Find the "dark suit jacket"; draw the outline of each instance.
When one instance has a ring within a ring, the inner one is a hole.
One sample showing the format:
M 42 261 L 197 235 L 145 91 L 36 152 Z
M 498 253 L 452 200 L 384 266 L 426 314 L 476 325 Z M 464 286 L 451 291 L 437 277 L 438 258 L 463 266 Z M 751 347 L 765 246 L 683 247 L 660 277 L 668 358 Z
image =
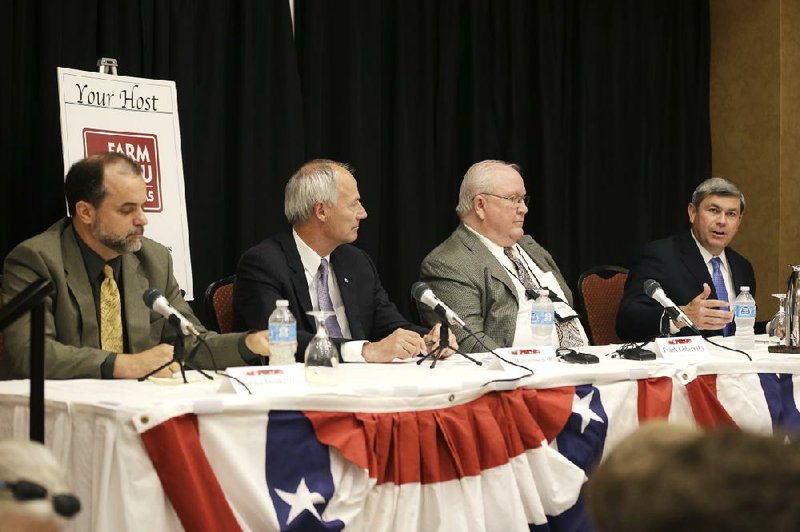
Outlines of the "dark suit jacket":
M 83 378 L 101 378 L 100 366 L 109 353 L 100 349 L 99 330 L 93 294 L 71 221 L 63 218 L 44 232 L 18 245 L 5 259 L 2 291 L 6 302 L 38 278 L 52 280 L 56 290 L 45 302 L 45 373 L 49 379 Z M 172 258 L 167 248 L 145 237 L 140 251 L 122 255 L 125 324 L 129 348 L 132 353 L 138 353 L 162 343 L 171 343 L 175 338 L 173 327 L 161 316 L 145 307 L 141 294 L 148 288 L 158 288 L 173 306 L 203 332 L 203 328 L 184 299 L 172 272 Z M 29 371 L 30 317 L 24 316 L 5 329 L 7 354 L 0 363 L 0 377 L 27 378 Z M 209 331 L 206 339 L 216 358 L 216 363 L 220 368 L 245 364 L 238 350 L 243 335 L 220 335 Z M 202 348 L 197 351 L 196 364 L 205 368 L 212 367 L 206 349 Z M 188 338 L 185 342 L 187 355 L 193 349 L 196 340 Z
M 654 279 L 660 283 L 668 297 L 679 306 L 687 304 L 703 290 L 703 283 L 707 283 L 711 289 L 710 299 L 718 299 L 710 273 L 689 230 L 644 245 L 637 256 L 633 259 L 617 318 L 617 334 L 625 341 L 645 341 L 659 335 L 661 318 L 663 310 L 659 303 L 645 294 L 643 286 L 645 280 Z M 734 290 L 738 293 L 740 286 L 748 286 L 755 297 L 756 283 L 753 269 L 749 261 L 728 246 L 725 251 L 731 271 Z M 703 336 L 720 335 L 722 330 L 703 330 Z M 693 334 L 688 327 L 679 332 L 683 335 Z
M 296 353 L 296 361 L 303 362 L 307 344 L 316 332 L 316 322 L 305 312 L 313 310 L 303 265 L 292 234 L 288 232 L 276 235 L 249 249 L 240 259 L 236 274 L 233 297 L 236 326 L 240 329 L 262 329 L 267 327 L 269 317 L 275 307 L 275 300 L 284 299 L 289 300 L 289 308 L 297 321 L 298 349 Z M 379 341 L 398 328 L 410 329 L 426 335 L 427 330 L 409 322 L 399 312 L 382 286 L 374 263 L 364 251 L 354 246 L 345 244 L 339 246 L 331 253 L 330 262 L 335 272 L 353 340 Z

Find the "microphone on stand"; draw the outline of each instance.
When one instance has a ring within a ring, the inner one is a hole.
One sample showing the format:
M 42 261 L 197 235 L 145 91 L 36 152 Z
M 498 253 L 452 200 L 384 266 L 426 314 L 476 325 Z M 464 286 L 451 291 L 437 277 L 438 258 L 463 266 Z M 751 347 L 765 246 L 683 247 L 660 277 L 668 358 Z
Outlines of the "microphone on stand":
M 644 290 L 647 295 L 657 301 L 664 309 L 667 315 L 674 321 L 681 321 L 686 324 L 691 329 L 699 335 L 700 332 L 689 317 L 667 296 L 659 283 L 653 279 L 648 279 L 644 281 Z
M 172 306 L 159 290 L 155 288 L 148 288 L 143 295 L 143 299 L 146 306 L 155 312 L 163 316 L 185 336 L 193 335 L 199 337 L 199 333 L 193 324 Z
M 458 325 L 464 329 L 467 333 L 472 334 L 472 333 L 461 318 L 451 309 L 437 297 L 426 283 L 422 282 L 416 282 L 412 287 L 411 295 L 417 301 L 433 309 L 441 317 L 441 326 L 439 332 L 440 337 L 438 346 L 418 361 L 418 365 L 424 360 L 430 357 L 434 360 L 430 367 L 433 368 L 446 350 L 450 349 L 478 365 L 482 365 L 482 362 L 461 351 L 456 347 L 449 345 L 449 325 Z
M 451 309 L 437 297 L 426 283 L 422 282 L 416 282 L 412 287 L 411 295 L 417 301 L 429 307 L 441 315 L 452 325 L 456 324 L 466 328 L 465 322 Z

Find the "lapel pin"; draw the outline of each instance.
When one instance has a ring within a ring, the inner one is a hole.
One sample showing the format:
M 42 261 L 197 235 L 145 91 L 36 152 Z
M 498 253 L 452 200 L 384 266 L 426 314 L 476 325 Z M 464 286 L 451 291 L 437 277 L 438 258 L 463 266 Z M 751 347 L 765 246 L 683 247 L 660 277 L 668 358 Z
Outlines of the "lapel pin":
M 349 283 L 349 279 L 346 277 L 344 277 L 344 281 L 345 283 Z

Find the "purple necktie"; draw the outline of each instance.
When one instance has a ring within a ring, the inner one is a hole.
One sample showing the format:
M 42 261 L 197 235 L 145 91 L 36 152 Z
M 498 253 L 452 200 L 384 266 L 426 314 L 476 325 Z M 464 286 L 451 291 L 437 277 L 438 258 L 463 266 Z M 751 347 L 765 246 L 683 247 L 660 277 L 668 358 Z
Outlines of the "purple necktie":
M 729 297 L 721 270 L 721 259 L 718 257 L 713 257 L 711 261 L 713 270 L 712 275 L 712 280 L 718 300 L 729 301 Z M 731 324 L 729 323 L 723 327 L 723 336 L 729 336 L 731 332 Z M 730 310 L 729 305 L 724 307 L 720 307 L 720 310 Z
M 318 302 L 320 311 L 334 311 L 334 309 L 330 295 L 328 277 L 329 279 L 329 265 L 327 259 L 322 259 L 319 268 L 319 277 L 317 287 Z M 328 317 L 325 321 L 325 326 L 329 336 L 335 338 L 342 338 L 342 332 L 336 316 L 335 315 Z

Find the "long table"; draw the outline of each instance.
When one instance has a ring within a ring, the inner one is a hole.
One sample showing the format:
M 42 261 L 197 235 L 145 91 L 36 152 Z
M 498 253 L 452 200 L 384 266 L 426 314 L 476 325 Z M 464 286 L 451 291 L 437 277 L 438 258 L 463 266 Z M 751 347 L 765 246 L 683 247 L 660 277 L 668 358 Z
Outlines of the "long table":
M 94 380 L 46 382 L 46 442 L 66 468 L 84 508 L 71 525 L 72 530 L 341 530 L 530 530 L 571 530 L 587 528 L 578 493 L 595 463 L 643 421 L 662 418 L 671 422 L 710 427 L 729 424 L 760 433 L 800 430 L 800 356 L 769 354 L 762 342 L 751 353 L 753 360 L 711 346 L 708 357 L 638 362 L 609 358 L 610 346 L 586 348 L 602 358 L 598 365 L 538 363 L 532 376 L 507 382 L 517 369 L 478 367 L 456 356 L 431 368 L 410 363 L 374 365 L 341 364 L 339 385 L 333 388 L 278 384 L 253 397 L 235 394 L 224 379 L 186 384 Z M 28 433 L 27 381 L 0 382 L 0 437 L 24 439 Z

